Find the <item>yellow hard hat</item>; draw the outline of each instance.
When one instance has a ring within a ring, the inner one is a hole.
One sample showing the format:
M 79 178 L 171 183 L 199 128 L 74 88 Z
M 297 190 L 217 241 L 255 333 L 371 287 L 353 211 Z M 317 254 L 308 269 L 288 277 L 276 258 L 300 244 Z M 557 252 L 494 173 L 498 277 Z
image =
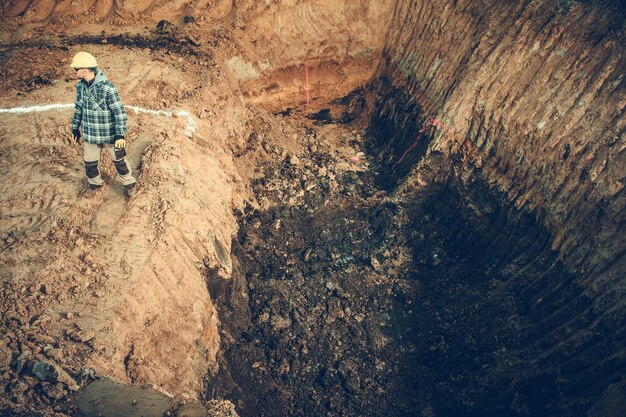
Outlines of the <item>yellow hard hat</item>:
M 80 52 L 77 53 L 74 57 L 72 63 L 69 65 L 73 68 L 94 68 L 98 66 L 96 60 L 94 56 L 86 52 Z

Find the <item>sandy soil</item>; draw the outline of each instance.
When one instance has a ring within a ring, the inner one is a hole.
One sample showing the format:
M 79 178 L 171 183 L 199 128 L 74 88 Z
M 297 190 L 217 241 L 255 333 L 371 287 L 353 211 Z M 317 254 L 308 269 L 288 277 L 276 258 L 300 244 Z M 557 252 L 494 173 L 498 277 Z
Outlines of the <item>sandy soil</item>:
M 218 279 L 228 279 L 230 272 L 230 239 L 236 227 L 232 213 L 242 202 L 245 195 L 230 155 L 225 150 L 229 132 L 197 118 L 197 130 L 189 139 L 187 119 L 161 117 L 129 111 L 129 159 L 139 180 L 139 194 L 128 202 L 107 156 L 102 165 L 107 185 L 92 199 L 84 198 L 85 183 L 81 146 L 69 139 L 71 108 L 23 114 L 3 114 L 1 159 L 3 170 L 1 193 L 2 266 L 3 344 L 9 363 L 22 360 L 26 368 L 42 361 L 59 366 L 74 377 L 93 372 L 129 383 L 151 384 L 173 395 L 197 395 L 209 374 L 216 371 L 215 356 L 219 348 L 218 319 L 206 287 L 207 270 Z M 115 47 L 91 48 L 106 64 L 102 68 L 119 87 L 124 103 L 154 109 L 191 108 L 188 101 L 217 93 L 211 87 L 195 81 L 176 68 L 176 60 L 152 56 L 140 51 L 126 52 L 124 61 L 105 59 L 119 53 Z M 53 52 L 50 61 L 28 68 L 51 79 L 50 84 L 32 90 L 19 80 L 4 85 L 17 93 L 3 97 L 3 109 L 19 105 L 73 102 L 73 82 L 60 57 L 69 53 Z M 26 385 L 17 379 L 24 371 L 14 367 L 3 370 L 8 395 L 2 402 L 10 407 L 20 403 L 27 408 L 42 406 L 36 396 L 57 381 L 39 383 L 36 378 L 26 378 Z M 3 68 L 13 68 L 30 51 L 21 51 L 5 60 Z M 217 120 L 219 108 L 211 110 Z M 72 382 L 63 387 L 76 389 Z M 232 131 L 243 126 L 231 124 Z M 65 69 L 65 78 L 57 78 Z
M 234 213 L 260 206 L 249 188 L 260 160 L 280 158 L 303 151 L 293 127 L 268 113 L 300 108 L 311 114 L 365 82 L 375 68 L 373 57 L 382 41 L 382 32 L 363 31 L 368 22 L 388 14 L 388 7 L 344 2 L 330 9 L 321 1 L 303 8 L 286 2 L 264 7 L 244 1 L 235 10 L 229 1 L 177 2 L 89 2 L 13 1 L 0 6 L 3 45 L 0 57 L 0 109 L 73 103 L 75 78 L 68 65 L 74 53 L 86 48 L 98 58 L 102 70 L 119 89 L 124 105 L 167 112 L 188 111 L 190 119 L 129 111 L 128 156 L 139 182 L 139 193 L 132 201 L 126 200 L 107 155 L 100 164 L 107 185 L 91 200 L 82 196 L 86 187 L 81 146 L 71 141 L 71 107 L 37 112 L 0 113 L 0 164 L 3 173 L 0 188 L 0 291 L 2 319 L 0 326 L 0 368 L 3 410 L 72 413 L 66 401 L 69 395 L 99 375 L 134 385 L 150 385 L 171 396 L 198 398 L 218 371 L 217 355 L 220 348 L 219 318 L 208 288 L 231 278 L 231 241 L 237 229 Z M 294 47 L 259 54 L 244 27 L 249 24 L 265 32 L 273 41 Z M 354 37 L 353 48 L 347 52 L 331 45 L 342 42 Z M 354 21 L 357 10 L 356 36 L 345 27 L 347 19 Z M 289 40 L 309 36 L 304 49 Z M 254 76 L 239 71 L 238 62 L 253 69 Z M 283 23 L 275 28 L 260 11 Z M 155 26 L 163 17 L 177 26 Z M 320 57 L 312 65 L 302 53 Z M 336 27 L 331 38 L 324 36 L 327 27 Z M 37 372 L 42 366 L 52 373 Z
M 534 1 L 494 2 L 487 9 L 471 2 L 403 2 L 360 0 L 154 0 L 8 0 L 0 5 L 0 170 L 0 414 L 73 415 L 72 394 L 99 377 L 111 377 L 110 392 L 123 391 L 127 408 L 136 410 L 128 385 L 155 387 L 141 392 L 146 399 L 156 395 L 171 415 L 183 415 L 187 399 L 232 398 L 243 415 L 373 415 L 457 415 L 542 415 L 558 407 L 562 416 L 579 416 L 603 394 L 588 415 L 604 415 L 624 386 L 605 387 L 618 376 L 623 382 L 623 167 L 623 33 L 619 16 L 598 3 Z M 102 162 L 107 185 L 92 199 L 86 199 L 81 147 L 69 138 L 75 78 L 68 65 L 74 53 L 86 49 L 95 55 L 129 107 L 129 159 L 139 179 L 139 195 L 127 202 L 107 156 Z M 200 415 L 234 415 L 233 404 L 203 402 Z M 359 116 L 372 117 L 368 139 L 372 156 L 363 155 Z M 10 108 L 59 104 L 59 108 L 36 112 L 6 112 Z M 366 162 L 376 154 L 383 175 L 377 176 Z M 414 133 L 430 123 L 427 142 Z M 447 186 L 424 192 L 435 181 Z M 568 264 L 567 274 L 552 251 Z

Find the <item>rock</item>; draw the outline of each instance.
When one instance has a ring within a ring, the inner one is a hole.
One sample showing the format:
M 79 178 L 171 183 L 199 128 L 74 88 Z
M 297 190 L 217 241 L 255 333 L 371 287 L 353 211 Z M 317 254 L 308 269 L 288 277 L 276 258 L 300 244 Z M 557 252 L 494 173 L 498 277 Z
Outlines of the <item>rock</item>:
M 156 27 L 157 33 L 164 35 L 171 35 L 171 36 L 175 35 L 178 30 L 178 27 L 170 22 L 166 20 L 163 20 L 159 21 Z
M 97 378 L 97 374 L 96 373 L 93 369 L 89 368 L 82 368 L 80 372 L 80 378 L 85 379 L 90 379 L 94 380 Z
M 58 382 L 67 385 L 71 391 L 77 391 L 79 387 L 75 380 L 64 370 L 57 364 L 51 361 L 38 361 L 33 364 L 32 372 L 40 381 Z
M 34 327 L 35 326 L 42 324 L 42 325 L 47 323 L 51 321 L 52 320 L 51 317 L 45 314 L 43 314 L 33 319 L 35 320 L 33 320 L 31 323 Z
M 0 371 L 5 371 L 9 369 L 12 362 L 13 357 L 13 353 L 11 349 L 6 346 L 4 341 L 0 340 Z
M 372 266 L 376 272 L 382 272 L 382 266 L 378 260 L 375 256 L 372 256 L 370 260 L 370 262 Z
M 328 314 L 327 321 L 335 321 L 336 319 L 340 319 L 344 317 L 344 313 L 341 307 L 341 302 L 339 298 L 335 297 L 330 297 L 327 302 L 327 306 Z
M 305 262 L 309 262 L 309 260 L 314 259 L 312 260 L 319 258 L 319 256 L 310 248 L 306 250 L 303 258 Z
M 304 186 L 304 188 L 306 191 L 310 191 L 317 186 L 317 184 L 316 182 L 311 180 L 312 181 L 307 181 Z
M 32 371 L 35 376 L 39 379 L 43 381 L 56 381 L 58 377 L 58 373 L 53 365 L 43 361 L 39 361 L 34 363 Z
M 46 334 L 40 333 L 37 334 L 32 337 L 33 341 L 39 344 L 46 344 L 51 345 L 56 343 L 56 339 Z
M 15 371 L 17 375 L 21 372 L 28 361 L 32 356 L 32 352 L 29 350 L 24 350 L 18 357 L 16 363 Z
M 54 348 L 52 349 L 47 350 L 46 355 L 49 357 L 58 361 L 62 360 L 64 356 L 63 355 L 62 351 L 59 349 Z
M 291 321 L 289 318 L 285 318 L 277 315 L 273 315 L 271 319 L 271 325 L 274 331 L 277 331 L 286 329 L 290 327 L 291 325 Z
M 269 321 L 270 314 L 267 312 L 264 313 L 259 316 L 258 322 L 261 323 L 259 324 L 265 323 L 268 321 Z
M 206 404 L 208 415 L 216 417 L 239 417 L 235 410 L 235 406 L 230 402 L 226 400 L 211 400 Z
M 42 384 L 42 391 L 50 398 L 54 400 L 59 400 L 64 397 L 67 393 L 63 384 L 61 383 L 54 384 Z
M 286 357 L 283 357 L 279 366 L 278 369 L 279 374 L 284 375 L 285 375 L 289 374 L 291 367 L 289 361 Z
M 74 331 L 68 331 L 67 335 L 73 340 L 79 342 L 85 343 L 91 340 L 95 337 L 95 333 L 93 331 L 85 330 L 76 330 Z
M 361 390 L 360 379 L 359 375 L 355 372 L 351 372 L 348 377 L 345 383 L 345 385 L 349 392 L 353 393 L 353 394 L 358 392 Z

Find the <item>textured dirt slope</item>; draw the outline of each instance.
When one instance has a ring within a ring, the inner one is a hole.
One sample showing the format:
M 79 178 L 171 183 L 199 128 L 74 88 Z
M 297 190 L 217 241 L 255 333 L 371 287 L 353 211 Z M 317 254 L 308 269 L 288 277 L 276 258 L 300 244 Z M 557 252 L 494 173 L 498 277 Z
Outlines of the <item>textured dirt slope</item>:
M 195 44 L 204 42 L 219 47 L 226 54 L 223 58 L 234 80 L 238 81 L 249 102 L 262 104 L 273 112 L 307 104 L 307 89 L 309 105 L 318 108 L 327 104 L 329 98 L 342 97 L 369 81 L 377 66 L 392 14 L 394 1 L 349 0 L 334 1 L 326 0 L 303 1 L 291 0 L 269 0 L 261 2 L 252 0 L 178 1 L 143 1 L 91 0 L 79 1 L 42 0 L 30 1 L 12 0 L 0 6 L 0 16 L 6 28 L 2 35 L 5 40 L 24 40 L 58 32 L 77 35 L 87 34 L 100 35 L 101 31 L 117 33 L 138 33 L 164 19 L 179 26 L 179 30 L 171 37 L 181 39 L 190 36 Z M 306 80 L 307 70 L 309 79 L 308 87 Z
M 71 109 L 19 115 L 3 114 L 0 135 L 3 179 L 0 192 L 1 228 L 2 327 L 3 353 L 12 364 L 26 351 L 31 351 L 28 360 L 52 360 L 76 378 L 84 367 L 128 383 L 153 385 L 170 394 L 197 396 L 209 374 L 215 372 L 219 341 L 216 311 L 208 293 L 206 279 L 222 280 L 230 277 L 230 241 L 236 225 L 231 211 L 241 203 L 242 189 L 236 190 L 238 178 L 224 146 L 243 124 L 224 115 L 238 107 L 245 113 L 242 104 L 223 92 L 228 91 L 217 69 L 213 71 L 214 87 L 185 74 L 179 61 L 162 53 L 122 52 L 116 47 L 89 47 L 99 59 L 103 70 L 118 87 L 124 103 L 149 108 L 200 108 L 190 104 L 219 97 L 221 104 L 212 107 L 213 120 L 196 118 L 197 132 L 189 139 L 186 118 L 161 118 L 129 111 L 129 155 L 139 177 L 139 195 L 127 203 L 108 157 L 103 160 L 107 185 L 94 199 L 83 199 L 85 185 L 81 146 L 69 141 Z M 74 85 L 70 69 L 64 76 L 52 78 L 50 85 L 30 90 L 17 78 L 11 78 L 0 108 L 73 101 Z M 28 377 L 17 380 L 17 367 L 3 368 L 6 401 L 37 408 L 43 406 L 33 393 L 37 381 Z M 55 74 L 74 50 L 49 52 L 48 60 L 24 59 L 23 50 L 4 58 L 3 71 L 18 67 L 43 74 Z
M 248 196 L 244 183 L 253 173 L 254 159 L 275 151 L 273 139 L 288 145 L 293 139 L 273 127 L 262 112 L 250 111 L 238 90 L 239 85 L 251 100 L 265 101 L 270 109 L 285 109 L 306 103 L 304 63 L 310 61 L 311 100 L 317 105 L 364 83 L 376 66 L 376 54 L 382 46 L 384 24 L 390 16 L 390 3 L 358 2 L 236 2 L 122 2 L 112 1 L 10 1 L 0 5 L 4 45 L 0 63 L 1 92 L 0 108 L 73 101 L 75 80 L 67 66 L 74 52 L 85 48 L 97 56 L 105 73 L 119 87 L 124 104 L 162 110 L 189 109 L 198 128 L 191 140 L 185 135 L 188 125 L 184 118 L 166 119 L 130 112 L 129 155 L 139 175 L 140 193 L 131 203 L 124 200 L 111 163 L 105 163 L 107 186 L 94 200 L 83 200 L 81 190 L 85 187 L 80 147 L 69 141 L 71 109 L 16 115 L 2 114 L 1 136 L 3 177 L 1 193 L 2 337 L 4 406 L 18 410 L 41 409 L 67 394 L 68 384 L 37 380 L 30 369 L 39 359 L 58 364 L 76 379 L 86 367 L 123 382 L 153 385 L 170 394 L 198 396 L 207 378 L 215 372 L 219 321 L 206 287 L 219 287 L 230 275 L 230 241 L 236 227 L 232 214 Z M 238 62 L 253 68 L 257 76 L 245 80 L 240 77 Z M 178 25 L 158 34 L 153 28 L 161 18 Z M 246 155 L 250 144 L 262 144 L 260 154 Z M 238 174 L 234 173 L 231 151 L 240 157 Z M 277 42 L 275 50 L 267 42 Z
M 113 0 L 84 0 L 74 1 L 52 0 L 9 0 L 3 7 L 3 13 L 8 17 L 23 17 L 26 23 L 47 23 L 51 21 L 62 23 L 69 23 L 77 21 L 107 22 L 116 19 L 138 18 L 145 21 L 150 21 L 164 18 L 171 19 L 177 19 L 195 13 L 201 13 L 206 16 L 211 16 L 212 12 L 218 13 L 230 10 L 231 0 L 170 1 L 148 0 L 125 1 Z
M 306 73 L 309 78 L 309 105 L 316 107 L 324 106 L 330 98 L 340 98 L 367 82 L 372 76 L 378 62 L 391 14 L 392 1 L 386 0 L 381 2 L 344 0 L 339 1 L 317 0 L 305 2 L 285 1 L 271 3 L 252 2 L 254 8 L 237 13 L 238 19 L 246 19 L 237 25 L 234 34 L 240 41 L 239 56 L 228 61 L 229 66 L 234 69 L 241 82 L 242 89 L 250 102 L 263 104 L 267 108 L 276 111 L 291 107 L 296 103 L 303 106 L 307 103 L 306 94 Z

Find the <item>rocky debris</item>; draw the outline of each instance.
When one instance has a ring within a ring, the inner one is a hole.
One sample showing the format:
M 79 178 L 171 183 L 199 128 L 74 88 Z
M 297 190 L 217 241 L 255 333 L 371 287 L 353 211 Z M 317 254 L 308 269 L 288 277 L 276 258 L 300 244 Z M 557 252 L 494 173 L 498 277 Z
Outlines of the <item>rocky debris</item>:
M 516 282 L 510 264 L 489 262 L 484 249 L 498 252 L 492 259 L 512 259 L 513 247 L 502 249 L 487 245 L 491 238 L 489 213 L 497 212 L 488 196 L 441 185 L 442 173 L 449 172 L 448 162 L 435 157 L 417 174 L 424 180 L 420 190 L 392 194 L 378 188 L 376 174 L 360 162 L 347 162 L 324 150 L 312 131 L 297 140 L 317 152 L 305 153 L 290 152 L 263 166 L 252 187 L 263 208 L 240 216 L 239 258 L 248 284 L 251 326 L 237 325 L 246 328 L 226 349 L 224 369 L 234 370 L 228 375 L 221 375 L 223 386 L 239 386 L 235 394 L 223 392 L 241 399 L 243 413 L 285 416 L 307 413 L 314 415 L 369 415 L 373 416 L 438 415 L 457 415 L 469 410 L 479 413 L 485 403 L 494 408 L 502 401 L 502 384 L 488 374 L 496 362 L 504 380 L 519 371 L 518 363 L 526 363 L 512 352 L 525 336 L 513 294 L 502 292 L 502 282 Z M 459 235 L 484 243 L 469 250 Z M 507 387 L 505 395 L 520 396 L 514 387 Z M 275 152 L 270 143 L 265 150 Z M 228 312 L 228 302 L 220 306 Z M 354 149 L 344 154 L 356 155 Z
M 26 350 L 22 352 L 21 352 L 19 356 L 17 358 L 15 365 L 15 373 L 19 375 L 22 371 L 32 356 L 32 352 L 30 350 Z
M 274 315 L 271 319 L 271 326 L 274 331 L 279 331 L 287 329 L 291 326 L 291 321 L 289 318 L 278 316 L 280 315 Z
M 239 417 L 237 413 L 233 404 L 227 401 L 214 400 L 210 400 L 207 404 L 207 412 L 210 417 Z
M 42 381 L 56 382 L 61 383 L 68 387 L 72 391 L 76 391 L 80 388 L 77 383 L 68 373 L 55 363 L 51 361 L 37 361 L 32 366 L 32 374 Z
M 90 341 L 95 338 L 95 333 L 94 331 L 78 328 L 77 329 L 69 330 L 67 332 L 67 336 L 71 339 L 78 342 L 85 343 Z
M 9 369 L 10 366 L 13 361 L 13 352 L 6 344 L 3 340 L 0 340 L 0 372 L 3 372 Z
M 235 373 L 255 381 L 249 400 L 263 397 L 267 408 L 255 409 L 254 413 L 277 415 L 294 415 L 305 407 L 311 415 L 344 414 L 348 415 L 371 414 L 372 408 L 382 415 L 391 415 L 384 396 L 390 381 L 395 381 L 394 368 L 375 366 L 392 359 L 402 358 L 407 349 L 388 335 L 410 333 L 409 323 L 383 331 L 379 321 L 391 321 L 388 311 L 402 308 L 394 303 L 393 280 L 399 277 L 406 279 L 407 262 L 411 260 L 410 254 L 395 264 L 386 260 L 398 256 L 400 252 L 410 253 L 402 239 L 402 226 L 406 221 L 395 220 L 404 213 L 392 204 L 381 208 L 375 206 L 384 194 L 375 189 L 373 172 L 366 169 L 355 170 L 325 150 L 316 130 L 307 130 L 305 142 L 312 153 L 288 153 L 264 167 L 264 172 L 253 185 L 258 199 L 268 201 L 268 209 L 242 218 L 241 244 L 251 300 L 251 316 L 256 318 L 245 343 L 236 343 L 228 352 L 229 366 L 236 369 Z M 401 387 L 402 395 L 411 396 L 405 387 Z M 306 393 L 295 387 L 308 387 Z M 268 143 L 266 151 L 275 151 Z
M 178 30 L 178 27 L 170 22 L 166 20 L 161 20 L 157 23 L 156 27 L 157 33 L 161 34 L 174 35 L 175 35 Z

